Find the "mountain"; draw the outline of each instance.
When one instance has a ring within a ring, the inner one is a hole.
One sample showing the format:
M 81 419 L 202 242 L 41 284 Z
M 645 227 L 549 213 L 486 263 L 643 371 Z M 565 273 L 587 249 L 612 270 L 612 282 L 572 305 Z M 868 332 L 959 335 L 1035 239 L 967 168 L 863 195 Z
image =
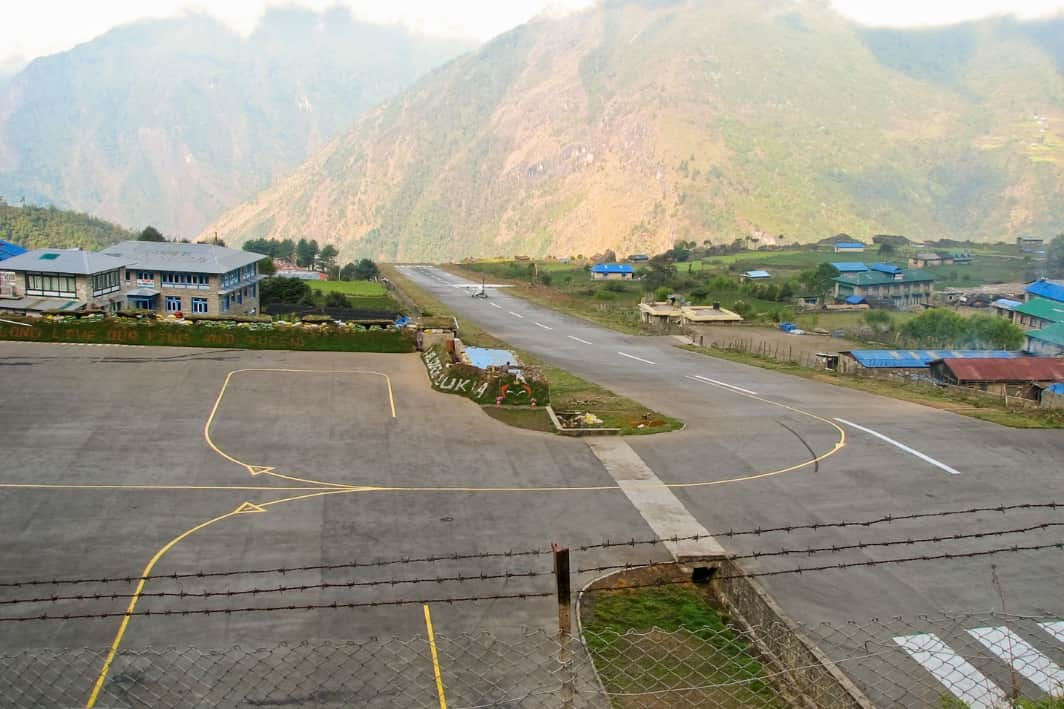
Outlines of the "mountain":
M 534 20 L 433 72 L 397 97 L 367 114 L 298 169 L 208 227 L 232 243 L 251 237 L 306 237 L 339 245 L 345 258 L 360 255 L 407 260 L 503 254 L 556 255 L 660 251 L 679 239 L 720 242 L 760 232 L 808 242 L 841 232 L 863 237 L 878 233 L 999 240 L 1020 232 L 1048 234 L 1060 231 L 1064 173 L 1064 19 L 1024 22 L 996 19 L 930 30 L 869 29 L 836 15 L 823 3 L 784 0 L 648 1 L 608 2 L 566 18 Z
M 62 210 L 53 207 L 19 206 L 9 205 L 0 200 L 0 239 L 20 245 L 28 249 L 43 248 L 79 248 L 91 250 L 98 250 L 124 240 L 136 238 L 136 234 L 113 224 L 86 214 Z
M 311 153 L 351 125 L 357 115 L 395 94 L 430 69 L 472 47 L 471 42 L 414 36 L 399 28 L 359 23 L 343 8 L 320 13 L 290 8 L 270 10 L 250 36 L 243 38 L 208 16 L 194 15 L 128 24 L 64 53 L 36 59 L 10 80 L 0 81 L 0 198 L 80 209 L 137 228 L 152 224 L 171 236 L 194 236 L 210 221 L 303 162 Z

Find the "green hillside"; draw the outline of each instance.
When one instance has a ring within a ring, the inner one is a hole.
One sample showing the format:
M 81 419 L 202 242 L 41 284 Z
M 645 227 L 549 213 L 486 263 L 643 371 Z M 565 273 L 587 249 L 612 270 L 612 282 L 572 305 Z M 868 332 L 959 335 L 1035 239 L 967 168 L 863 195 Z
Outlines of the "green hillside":
M 435 259 L 522 254 L 533 256 L 662 251 L 678 239 L 727 243 L 746 235 L 785 235 L 788 242 L 811 242 L 841 231 L 864 239 L 877 232 L 998 242 L 1020 233 L 1051 234 L 1059 232 L 1059 205 L 1064 197 L 1064 23 L 993 20 L 932 30 L 869 30 L 831 12 L 822 3 L 724 1 L 720 2 L 611 2 L 565 18 L 533 21 L 454 61 L 368 115 L 300 168 L 210 226 L 230 242 L 253 237 L 302 237 L 337 244 L 344 258 Z
M 136 238 L 136 234 L 116 225 L 83 213 L 60 210 L 53 207 L 19 206 L 9 205 L 0 200 L 0 239 L 20 245 L 28 249 L 43 248 L 80 248 L 90 250 L 98 250 L 124 240 Z

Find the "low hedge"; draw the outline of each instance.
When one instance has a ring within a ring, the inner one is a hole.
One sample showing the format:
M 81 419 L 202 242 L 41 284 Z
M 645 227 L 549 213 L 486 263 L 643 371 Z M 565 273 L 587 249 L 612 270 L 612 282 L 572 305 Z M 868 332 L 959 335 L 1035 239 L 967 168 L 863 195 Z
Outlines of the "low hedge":
M 393 329 L 354 330 L 340 327 L 277 327 L 261 324 L 221 327 L 215 322 L 184 325 L 154 321 L 93 318 L 95 319 L 51 321 L 46 319 L 26 321 L 21 326 L 0 322 L 0 340 L 118 344 L 156 346 L 218 347 L 248 349 L 407 353 L 415 350 L 414 336 L 410 331 Z
M 450 357 L 442 347 L 432 347 L 422 354 L 433 388 L 439 391 L 467 397 L 480 404 L 490 404 L 503 403 L 509 405 L 523 406 L 535 404 L 539 406 L 549 404 L 549 386 L 545 380 L 528 377 L 520 379 L 514 374 L 494 374 L 468 364 L 450 362 Z

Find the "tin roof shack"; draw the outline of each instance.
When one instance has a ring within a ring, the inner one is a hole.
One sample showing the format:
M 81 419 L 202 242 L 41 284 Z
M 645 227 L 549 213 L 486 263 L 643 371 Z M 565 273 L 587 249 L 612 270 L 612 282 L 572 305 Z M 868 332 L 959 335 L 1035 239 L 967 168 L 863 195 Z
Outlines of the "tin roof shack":
M 863 373 L 869 370 L 888 370 L 894 374 L 927 375 L 930 362 L 944 358 L 965 359 L 1012 359 L 1023 357 L 1022 353 L 999 350 L 909 350 L 869 349 L 869 350 L 840 351 L 839 371 L 851 373 Z
M 600 263 L 591 267 L 590 271 L 592 279 L 599 280 L 609 279 L 612 280 L 630 280 L 634 278 L 634 270 L 632 266 L 628 264 L 604 263 Z
M 1043 388 L 1051 383 L 1064 382 L 1064 361 L 1055 358 L 1025 357 L 1012 359 L 973 359 L 943 358 L 930 363 L 931 375 L 937 382 L 971 388 L 999 396 L 1021 398 L 1037 401 Z

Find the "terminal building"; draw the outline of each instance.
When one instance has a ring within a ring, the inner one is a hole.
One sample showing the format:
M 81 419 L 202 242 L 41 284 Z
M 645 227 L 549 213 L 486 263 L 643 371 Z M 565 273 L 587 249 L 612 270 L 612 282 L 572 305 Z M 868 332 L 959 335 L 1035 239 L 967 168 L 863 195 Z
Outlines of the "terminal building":
M 99 252 L 70 249 L 36 249 L 4 260 L 0 266 L 0 310 L 30 314 L 92 310 L 106 312 L 135 309 L 150 310 L 165 314 L 257 314 L 259 309 L 258 283 L 262 278 L 256 267 L 263 255 L 214 245 L 167 242 L 125 241 Z

